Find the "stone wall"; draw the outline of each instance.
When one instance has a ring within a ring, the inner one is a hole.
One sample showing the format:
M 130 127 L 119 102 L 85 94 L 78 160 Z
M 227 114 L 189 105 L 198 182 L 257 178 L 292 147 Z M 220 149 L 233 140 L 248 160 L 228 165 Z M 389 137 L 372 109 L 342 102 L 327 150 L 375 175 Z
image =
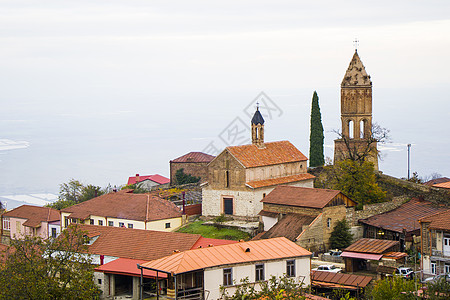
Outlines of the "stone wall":
M 296 243 L 309 251 L 314 252 L 321 252 L 325 250 L 325 247 L 323 237 L 323 215 L 319 215 L 311 224 L 302 227 L 302 233 L 296 241 Z
M 364 205 L 362 210 L 355 210 L 355 207 L 347 208 L 346 217 L 347 221 L 349 222 L 351 226 L 355 226 L 359 225 L 358 222 L 359 219 L 364 219 L 376 215 L 393 210 L 409 200 L 409 197 L 396 197 L 391 201 L 387 202 L 379 203 Z
M 321 209 L 308 208 L 295 206 L 281 205 L 266 203 L 263 204 L 263 209 L 268 211 L 280 213 L 295 213 L 307 215 L 312 216 L 316 216 L 320 214 L 321 213 Z
M 196 177 L 200 177 L 201 178 L 200 182 L 204 182 L 207 181 L 207 167 L 208 163 L 189 162 L 183 163 L 170 162 L 170 183 L 171 185 L 175 185 L 177 184 L 175 175 L 177 170 L 182 169 L 184 169 L 184 174 L 189 174 Z

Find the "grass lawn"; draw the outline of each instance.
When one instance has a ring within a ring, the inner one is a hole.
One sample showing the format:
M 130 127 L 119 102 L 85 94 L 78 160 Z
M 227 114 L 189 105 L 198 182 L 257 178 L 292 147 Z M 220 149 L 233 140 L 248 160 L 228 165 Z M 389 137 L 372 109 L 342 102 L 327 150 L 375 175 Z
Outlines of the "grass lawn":
M 204 221 L 196 221 L 176 231 L 178 232 L 195 234 L 199 234 L 206 238 L 211 238 L 233 240 L 249 240 L 251 236 L 247 233 L 236 229 L 222 228 L 217 228 L 214 226 L 207 225 L 203 225 Z

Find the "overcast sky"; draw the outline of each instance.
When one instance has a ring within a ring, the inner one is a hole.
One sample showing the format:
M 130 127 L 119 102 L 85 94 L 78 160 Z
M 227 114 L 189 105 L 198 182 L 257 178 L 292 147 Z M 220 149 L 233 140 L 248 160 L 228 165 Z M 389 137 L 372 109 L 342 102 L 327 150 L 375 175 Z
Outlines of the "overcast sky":
M 381 148 L 385 157 L 379 167 L 384 173 L 399 177 L 407 176 L 406 144 L 411 143 L 411 169 L 423 177 L 435 172 L 450 177 L 450 139 L 447 132 L 450 116 L 450 1 L 370 1 L 313 1 L 41 1 L 1 0 L 0 5 L 0 195 L 46 192 L 57 193 L 60 184 L 73 178 L 99 186 L 124 184 L 135 173 L 169 175 L 169 161 L 191 151 L 202 151 L 212 144 L 221 151 L 232 139 L 224 137 L 230 128 L 245 129 L 250 120 L 247 113 L 254 110 L 257 96 L 263 91 L 270 99 L 262 100 L 272 105 L 272 116 L 266 112 L 266 141 L 289 140 L 309 157 L 309 116 L 313 90 L 318 92 L 326 138 L 326 156 L 333 157 L 333 140 L 337 137 L 330 131 L 340 128 L 340 84 L 353 54 L 355 37 L 359 40 L 358 52 L 373 82 L 373 120 L 391 131 L 392 143 Z

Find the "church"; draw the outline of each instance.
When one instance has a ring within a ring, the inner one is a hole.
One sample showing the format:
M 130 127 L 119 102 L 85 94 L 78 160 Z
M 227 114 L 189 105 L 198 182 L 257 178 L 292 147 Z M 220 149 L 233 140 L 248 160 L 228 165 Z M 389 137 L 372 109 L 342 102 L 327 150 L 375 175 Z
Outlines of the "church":
M 261 200 L 278 185 L 285 185 L 312 188 L 315 177 L 307 172 L 307 157 L 288 141 L 264 142 L 264 120 L 258 107 L 251 121 L 251 132 L 252 144 L 226 147 L 219 155 L 208 164 L 207 182 L 202 185 L 202 215 L 207 216 L 232 215 L 236 217 L 257 218 L 263 206 Z

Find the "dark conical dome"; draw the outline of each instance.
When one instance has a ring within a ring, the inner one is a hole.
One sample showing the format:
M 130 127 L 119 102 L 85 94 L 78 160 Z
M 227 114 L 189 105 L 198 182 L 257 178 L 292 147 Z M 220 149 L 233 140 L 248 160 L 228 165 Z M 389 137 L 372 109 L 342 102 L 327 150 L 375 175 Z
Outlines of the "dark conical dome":
M 259 110 L 259 108 L 258 107 L 251 121 L 252 124 L 255 125 L 261 124 L 262 125 L 264 124 L 264 120 Z

